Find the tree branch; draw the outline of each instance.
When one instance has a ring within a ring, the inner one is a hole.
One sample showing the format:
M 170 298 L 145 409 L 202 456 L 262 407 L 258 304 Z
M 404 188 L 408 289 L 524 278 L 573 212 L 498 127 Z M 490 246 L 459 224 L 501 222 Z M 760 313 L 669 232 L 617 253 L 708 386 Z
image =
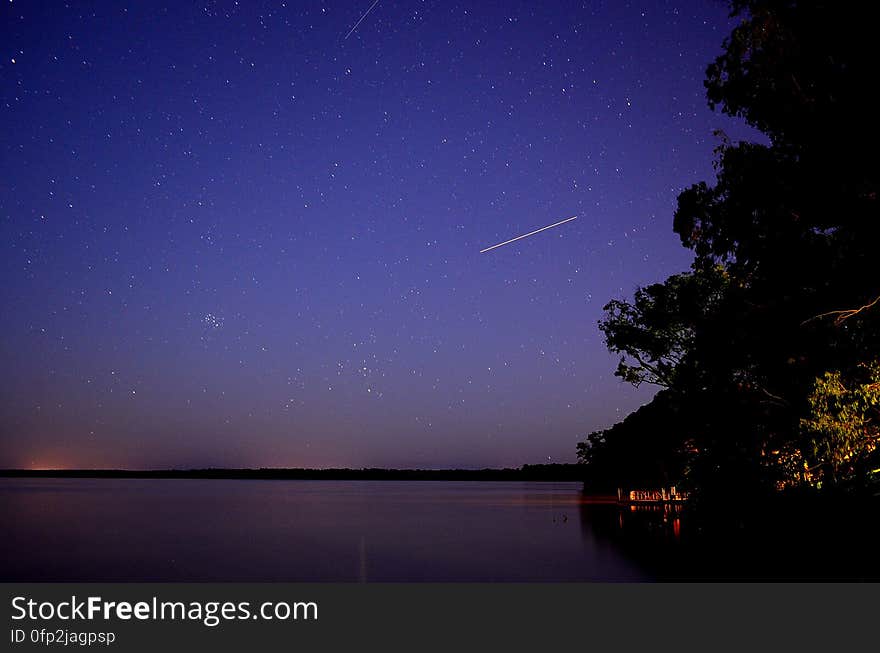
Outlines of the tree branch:
M 821 319 L 826 317 L 835 316 L 834 322 L 835 326 L 838 326 L 848 319 L 862 312 L 870 309 L 880 302 L 880 295 L 872 301 L 858 308 L 831 311 L 817 315 L 808 319 L 801 323 L 802 326 L 814 320 Z
M 652 373 L 657 380 L 658 381 L 652 384 L 662 387 L 669 387 L 670 385 L 669 379 L 659 371 L 659 367 L 652 366 L 643 360 L 637 352 L 634 351 L 629 353 L 642 367 Z
M 759 385 L 756 385 L 756 388 L 769 398 L 775 403 L 782 406 L 789 406 L 790 404 L 787 400 L 780 396 L 774 394 L 770 392 L 765 388 Z

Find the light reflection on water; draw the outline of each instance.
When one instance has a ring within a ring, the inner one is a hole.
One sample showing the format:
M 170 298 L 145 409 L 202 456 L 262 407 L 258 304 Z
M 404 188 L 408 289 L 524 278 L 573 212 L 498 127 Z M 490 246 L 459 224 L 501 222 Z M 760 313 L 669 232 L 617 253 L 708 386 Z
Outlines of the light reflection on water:
M 599 515 L 617 515 L 616 509 L 588 504 L 578 483 L 383 481 L 310 481 L 123 479 L 1 479 L 0 510 L 7 528 L 0 543 L 0 581 L 207 581 L 562 581 L 646 579 L 646 574 L 623 555 L 611 538 L 602 537 L 602 525 L 588 523 Z

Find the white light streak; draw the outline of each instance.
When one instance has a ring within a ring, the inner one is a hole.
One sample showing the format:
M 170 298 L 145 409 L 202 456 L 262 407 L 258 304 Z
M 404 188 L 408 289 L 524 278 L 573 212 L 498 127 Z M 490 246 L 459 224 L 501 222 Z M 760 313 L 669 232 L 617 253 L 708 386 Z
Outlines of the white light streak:
M 568 218 L 530 232 L 480 250 L 480 253 L 484 253 L 496 248 L 503 246 L 538 233 L 576 219 L 579 216 L 573 216 Z
M 361 17 L 357 22 L 351 29 L 345 37 L 344 40 L 346 40 L 357 28 L 361 23 L 377 4 L 378 4 L 379 0 L 375 0 L 373 3 Z

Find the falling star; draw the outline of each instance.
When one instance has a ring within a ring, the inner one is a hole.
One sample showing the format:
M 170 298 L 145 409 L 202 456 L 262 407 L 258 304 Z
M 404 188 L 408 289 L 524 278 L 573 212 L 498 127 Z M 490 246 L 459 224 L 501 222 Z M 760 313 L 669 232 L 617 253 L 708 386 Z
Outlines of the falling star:
M 378 4 L 379 0 L 375 0 L 372 4 L 351 29 L 345 37 L 344 40 L 346 40 L 357 28 L 366 17 L 372 10 Z
M 555 223 L 551 224 L 530 232 L 480 250 L 480 253 L 484 253 L 496 248 L 503 246 L 524 238 L 534 235 L 538 233 L 552 228 L 573 220 L 579 216 L 573 216 Z

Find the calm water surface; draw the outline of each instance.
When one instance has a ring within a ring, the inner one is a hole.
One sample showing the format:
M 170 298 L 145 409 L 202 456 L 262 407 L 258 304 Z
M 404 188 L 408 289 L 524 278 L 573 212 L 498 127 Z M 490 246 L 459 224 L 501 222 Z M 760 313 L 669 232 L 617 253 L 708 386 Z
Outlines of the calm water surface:
M 458 482 L 75 479 L 0 479 L 0 515 L 4 532 L 0 542 L 0 581 L 539 581 L 642 580 L 648 577 L 606 539 L 596 537 L 578 483 Z

